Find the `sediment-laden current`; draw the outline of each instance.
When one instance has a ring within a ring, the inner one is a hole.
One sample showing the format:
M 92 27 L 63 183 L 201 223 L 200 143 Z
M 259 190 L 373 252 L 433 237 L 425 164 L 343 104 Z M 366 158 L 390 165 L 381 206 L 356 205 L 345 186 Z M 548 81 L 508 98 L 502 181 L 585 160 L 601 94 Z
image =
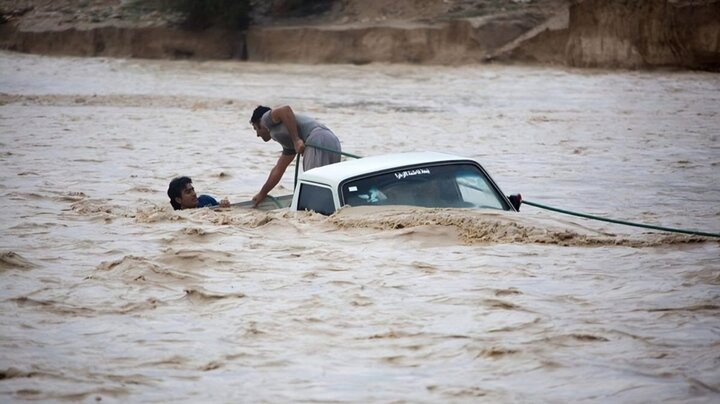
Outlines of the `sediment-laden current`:
M 584 219 L 523 206 L 520 213 L 399 207 L 346 208 L 329 217 L 307 212 L 240 209 L 173 211 L 165 194 L 169 180 L 178 175 L 190 175 L 198 192 L 240 203 L 258 192 L 280 151 L 279 144 L 258 140 L 248 122 L 254 106 L 290 104 L 295 111 L 316 117 L 337 132 L 345 151 L 364 156 L 395 152 L 429 150 L 458 154 L 480 160 L 506 194 L 521 192 L 526 200 L 621 220 L 720 233 L 720 76 L 711 73 L 606 71 L 484 65 L 453 67 L 394 65 L 289 65 L 230 62 L 184 62 L 46 57 L 0 52 L 0 188 L 5 208 L 0 220 L 0 397 L 3 402 L 29 400 L 207 402 L 718 402 L 720 395 L 720 243 L 717 239 L 659 232 Z M 273 195 L 292 193 L 294 169 L 290 168 Z

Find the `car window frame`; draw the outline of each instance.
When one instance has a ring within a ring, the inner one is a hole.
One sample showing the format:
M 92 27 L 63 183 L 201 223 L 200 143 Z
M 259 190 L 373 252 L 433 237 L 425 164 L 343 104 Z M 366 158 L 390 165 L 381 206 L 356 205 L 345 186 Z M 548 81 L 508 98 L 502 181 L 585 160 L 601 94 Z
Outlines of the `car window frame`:
M 414 164 L 403 166 L 399 166 L 360 175 L 344 179 L 338 186 L 337 193 L 339 200 L 339 206 L 346 206 L 345 196 L 343 192 L 344 187 L 347 183 L 385 174 L 393 173 L 399 171 L 407 171 L 416 169 L 438 167 L 438 166 L 461 165 L 471 165 L 479 169 L 479 170 L 497 195 L 503 206 L 503 211 L 515 211 L 513 206 L 486 170 L 477 162 L 473 160 L 448 160 L 444 161 Z

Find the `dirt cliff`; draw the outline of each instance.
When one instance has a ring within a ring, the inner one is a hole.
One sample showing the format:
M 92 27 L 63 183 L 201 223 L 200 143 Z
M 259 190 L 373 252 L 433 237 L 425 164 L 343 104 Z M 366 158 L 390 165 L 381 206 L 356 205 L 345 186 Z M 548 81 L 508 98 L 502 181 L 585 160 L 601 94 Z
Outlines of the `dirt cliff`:
M 620 67 L 627 68 L 669 66 L 716 69 L 720 66 L 720 1 L 616 0 L 588 0 L 574 5 L 570 8 L 568 38 L 566 49 L 566 63 L 571 66 L 594 67 Z
M 322 2 L 331 6 L 303 14 L 283 13 L 283 6 L 288 0 L 256 1 L 250 27 L 242 33 L 214 28 L 201 31 L 186 31 L 178 27 L 178 16 L 142 7 L 142 2 L 122 0 L 87 0 L 81 3 L 69 0 L 0 0 L 0 48 L 24 52 L 51 54 L 156 58 L 236 59 L 271 62 L 324 63 L 368 63 L 373 62 L 447 64 L 492 62 L 551 64 L 584 67 L 637 68 L 667 67 L 720 69 L 720 0 L 400 0 L 389 2 L 382 0 L 339 0 Z

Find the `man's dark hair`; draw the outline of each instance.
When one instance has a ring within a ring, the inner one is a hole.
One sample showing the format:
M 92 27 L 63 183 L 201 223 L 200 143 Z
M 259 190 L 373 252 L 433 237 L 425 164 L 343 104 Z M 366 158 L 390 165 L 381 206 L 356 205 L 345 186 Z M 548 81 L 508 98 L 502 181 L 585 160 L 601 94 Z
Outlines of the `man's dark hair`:
M 188 183 L 192 183 L 191 178 L 184 176 L 173 178 L 173 180 L 170 183 L 168 189 L 167 194 L 170 199 L 170 202 L 174 209 L 175 210 L 181 210 L 181 205 L 174 199 L 177 197 L 181 197 L 182 191 Z
M 254 110 L 251 118 L 250 123 L 253 123 L 257 125 L 259 124 L 262 117 L 266 112 L 271 110 L 270 108 L 265 106 L 259 105 Z

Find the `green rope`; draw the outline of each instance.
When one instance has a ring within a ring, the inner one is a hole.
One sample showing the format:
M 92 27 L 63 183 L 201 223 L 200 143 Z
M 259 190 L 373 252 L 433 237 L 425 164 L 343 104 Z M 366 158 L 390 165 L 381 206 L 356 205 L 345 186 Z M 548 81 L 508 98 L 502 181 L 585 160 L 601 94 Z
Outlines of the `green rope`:
M 355 155 L 350 153 L 346 153 L 341 151 L 331 149 L 316 145 L 309 143 L 305 143 L 305 146 L 325 151 L 330 152 L 357 159 L 362 158 L 362 156 Z
M 296 190 L 297 182 L 299 171 L 300 158 L 300 154 L 297 154 L 297 157 L 295 163 L 295 171 L 294 188 L 292 189 Z
M 715 237 L 720 238 L 720 234 L 672 228 L 625 221 L 612 219 L 576 212 L 560 209 L 534 202 L 523 200 L 522 203 L 539 208 L 576 216 L 602 221 L 618 224 L 671 232 L 710 237 Z
M 349 157 L 359 159 L 363 157 L 349 153 L 343 152 L 308 143 L 305 143 L 305 146 L 321 150 L 338 154 Z M 298 178 L 299 172 L 300 156 L 298 153 L 296 160 L 295 172 L 294 185 L 294 190 L 296 189 Z

